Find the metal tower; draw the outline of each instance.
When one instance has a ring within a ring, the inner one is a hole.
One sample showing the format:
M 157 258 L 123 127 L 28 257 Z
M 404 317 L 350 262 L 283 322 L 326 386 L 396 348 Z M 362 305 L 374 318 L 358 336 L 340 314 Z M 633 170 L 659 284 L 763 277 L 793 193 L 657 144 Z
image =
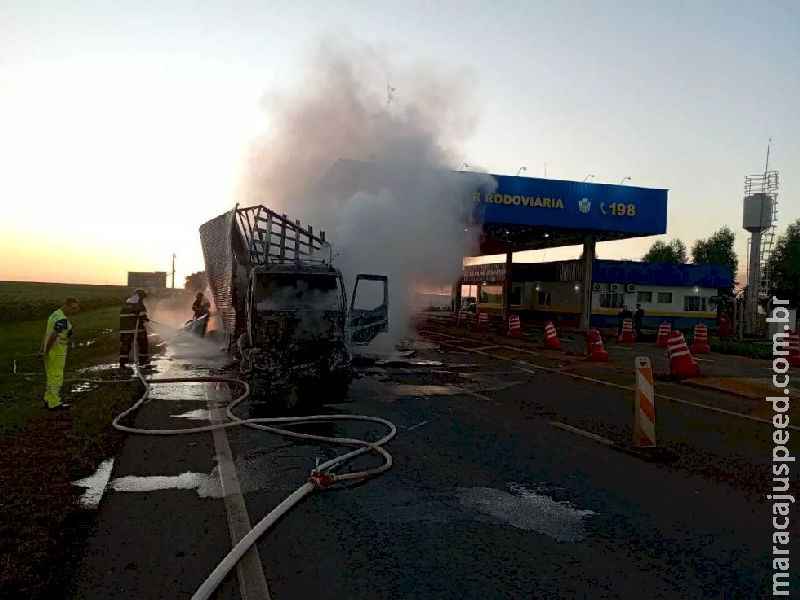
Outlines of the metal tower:
M 757 310 L 759 296 L 770 294 L 770 285 L 769 262 L 774 242 L 778 212 L 778 171 L 769 171 L 769 147 L 768 145 L 766 166 L 762 174 L 746 176 L 744 185 L 743 220 L 743 228 L 752 233 L 748 243 L 748 279 L 746 331 L 752 334 L 756 333 L 758 321 Z

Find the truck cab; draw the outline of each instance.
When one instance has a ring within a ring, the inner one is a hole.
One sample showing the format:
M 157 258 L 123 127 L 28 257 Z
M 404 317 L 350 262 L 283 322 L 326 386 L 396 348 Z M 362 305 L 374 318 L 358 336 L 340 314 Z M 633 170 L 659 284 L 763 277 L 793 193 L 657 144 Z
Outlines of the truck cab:
M 291 411 L 304 396 L 309 403 L 320 404 L 346 395 L 351 378 L 351 346 L 369 344 L 379 333 L 388 331 L 388 277 L 380 275 L 357 274 L 349 305 L 341 271 L 332 265 L 332 250 L 324 235 L 261 206 L 232 210 L 204 224 L 200 231 L 208 278 L 231 351 L 238 357 L 241 371 L 250 379 L 252 396 Z

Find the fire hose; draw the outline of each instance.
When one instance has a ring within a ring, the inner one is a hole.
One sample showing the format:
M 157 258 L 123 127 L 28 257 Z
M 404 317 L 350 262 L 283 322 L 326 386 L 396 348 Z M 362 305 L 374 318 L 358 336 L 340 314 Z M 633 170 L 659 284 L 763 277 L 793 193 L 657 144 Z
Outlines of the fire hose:
M 389 421 L 378 417 L 362 415 L 318 415 L 299 417 L 281 417 L 242 419 L 233 414 L 233 409 L 250 395 L 249 383 L 238 379 L 221 377 L 145 378 L 139 365 L 137 344 L 134 340 L 134 374 L 144 385 L 145 391 L 140 399 L 132 406 L 118 415 L 112 423 L 115 428 L 126 433 L 149 435 L 178 435 L 198 433 L 239 426 L 244 426 L 291 438 L 357 447 L 353 450 L 316 466 L 311 472 L 307 480 L 263 518 L 235 545 L 211 573 L 192 596 L 193 600 L 207 599 L 255 542 L 285 514 L 305 497 L 317 489 L 323 489 L 338 483 L 361 481 L 387 471 L 392 465 L 392 456 L 382 447 L 396 435 L 396 426 Z M 243 391 L 226 407 L 227 422 L 194 428 L 149 430 L 130 427 L 120 423 L 128 415 L 136 412 L 149 397 L 152 386 L 169 383 L 223 383 L 239 387 Z M 347 437 L 330 437 L 296 432 L 269 425 L 273 424 L 290 425 L 319 423 L 332 421 L 364 421 L 378 423 L 388 428 L 389 432 L 374 442 Z M 369 452 L 376 452 L 385 461 L 378 467 L 361 471 L 337 474 L 332 471 L 348 461 Z

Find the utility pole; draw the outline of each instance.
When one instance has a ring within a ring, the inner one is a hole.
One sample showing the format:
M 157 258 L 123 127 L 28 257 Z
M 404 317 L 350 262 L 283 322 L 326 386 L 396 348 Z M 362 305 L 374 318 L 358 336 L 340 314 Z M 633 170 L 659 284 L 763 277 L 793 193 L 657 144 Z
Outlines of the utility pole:
M 176 255 L 174 252 L 172 255 L 172 289 L 176 288 L 175 287 L 175 261 Z

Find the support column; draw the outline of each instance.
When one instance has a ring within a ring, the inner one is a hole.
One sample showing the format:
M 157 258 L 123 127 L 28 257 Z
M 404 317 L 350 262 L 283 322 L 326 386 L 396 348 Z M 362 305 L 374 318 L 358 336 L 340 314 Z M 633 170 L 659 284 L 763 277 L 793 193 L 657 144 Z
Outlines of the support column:
M 453 284 L 453 288 L 451 296 L 453 303 L 453 312 L 457 313 L 460 311 L 462 296 L 462 279 L 460 278 Z
M 509 251 L 506 253 L 505 274 L 502 293 L 503 301 L 503 319 L 506 324 L 510 316 L 510 298 L 512 278 L 513 251 Z
M 592 298 L 593 264 L 596 252 L 596 236 L 593 234 L 587 234 L 584 239 L 582 261 L 582 273 L 583 277 L 581 291 L 581 301 L 579 327 L 583 330 L 589 329 L 590 325 Z

